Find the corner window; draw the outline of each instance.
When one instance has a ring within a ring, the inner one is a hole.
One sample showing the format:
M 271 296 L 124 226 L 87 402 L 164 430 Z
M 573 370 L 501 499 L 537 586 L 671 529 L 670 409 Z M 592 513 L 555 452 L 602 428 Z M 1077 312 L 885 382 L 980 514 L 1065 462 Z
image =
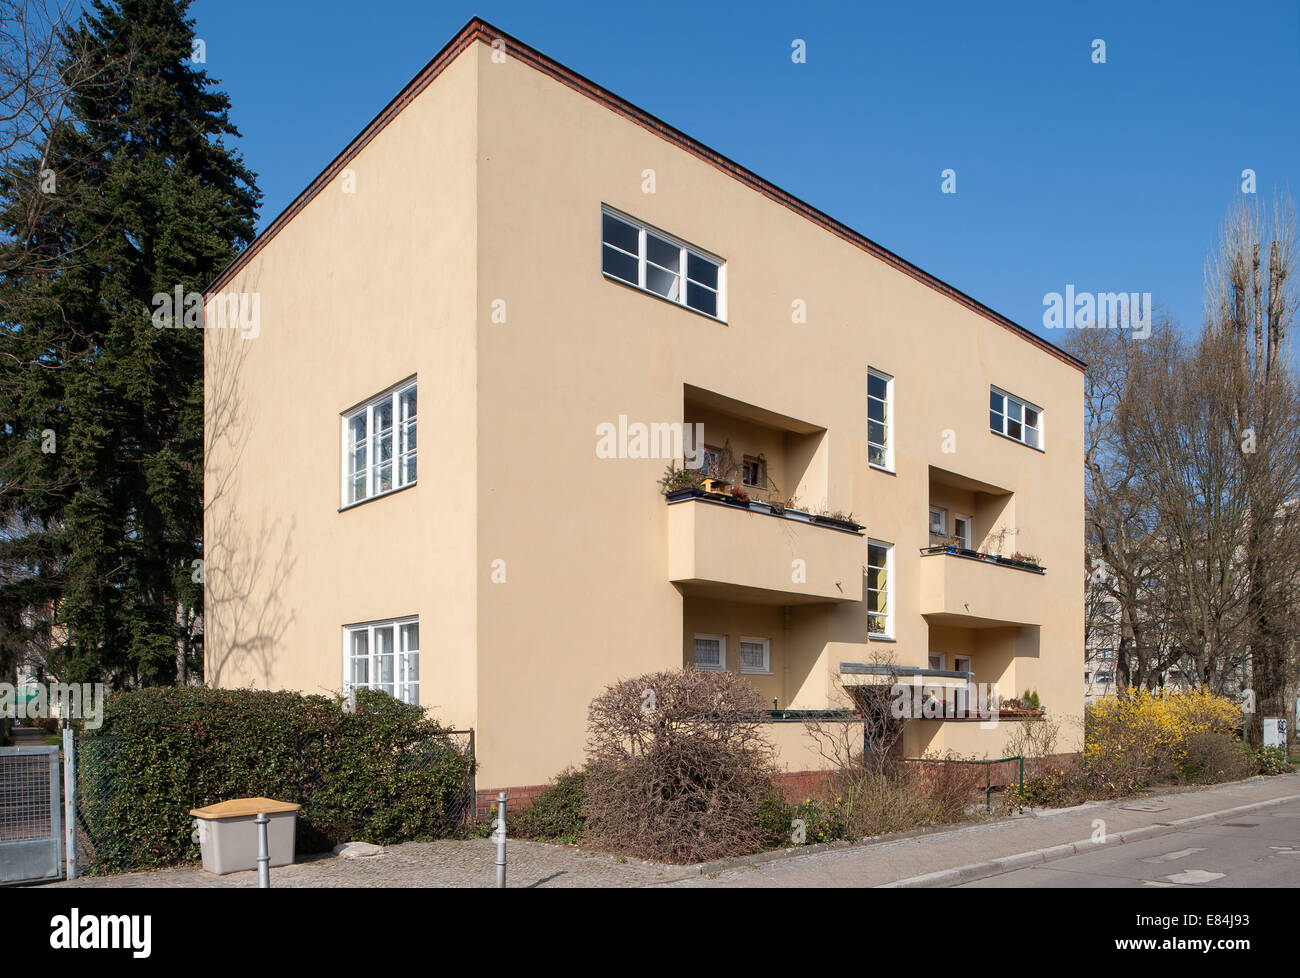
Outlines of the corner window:
M 602 208 L 602 271 L 605 275 L 718 319 L 723 318 L 725 262 L 623 214 Z
M 413 484 L 417 476 L 417 384 L 412 382 L 402 385 L 343 415 L 343 472 L 342 505 L 347 506 Z
M 345 652 L 344 693 L 360 687 L 385 692 L 404 702 L 419 705 L 419 626 L 417 617 L 345 627 Z
M 1042 412 L 1040 408 L 997 388 L 990 388 L 990 430 L 1021 442 L 1029 447 L 1043 449 L 1042 426 Z
M 741 637 L 740 642 L 740 673 L 757 674 L 770 674 L 770 640 L 765 638 L 753 638 Z
M 893 423 L 892 419 L 893 377 L 874 370 L 868 370 L 868 401 L 867 405 L 868 423 L 867 439 L 869 465 L 891 471 L 894 467 L 892 448 Z
M 696 634 L 694 638 L 694 667 L 699 670 L 710 671 L 726 671 L 725 635 Z
M 892 544 L 869 539 L 868 545 L 866 593 L 868 620 L 868 632 L 871 637 L 893 638 L 893 626 L 891 593 L 892 585 Z

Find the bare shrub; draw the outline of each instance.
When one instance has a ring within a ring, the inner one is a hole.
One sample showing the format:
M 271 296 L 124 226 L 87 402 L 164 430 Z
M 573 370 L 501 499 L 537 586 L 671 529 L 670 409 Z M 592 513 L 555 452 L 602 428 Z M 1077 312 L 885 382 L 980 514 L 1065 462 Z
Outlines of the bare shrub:
M 1184 760 L 1179 773 L 1182 780 L 1198 784 L 1208 784 L 1243 779 L 1257 772 L 1245 745 L 1234 737 L 1224 735 L 1217 732 L 1203 731 L 1188 735 Z
M 987 778 L 987 773 L 984 765 L 959 762 L 960 758 L 951 755 L 936 759 L 933 764 L 918 765 L 916 769 L 926 771 L 926 782 L 923 794 L 928 804 L 926 814 L 926 824 L 938 824 L 955 821 L 968 817 L 971 805 L 983 794 Z
M 612 685 L 590 703 L 588 722 L 588 762 L 583 809 L 589 838 L 607 847 L 644 858 L 678 862 L 704 861 L 757 851 L 765 840 L 759 817 L 760 802 L 771 793 L 775 750 L 762 734 L 761 713 L 765 704 L 756 689 L 735 673 L 686 670 L 649 674 Z
M 1041 774 L 1049 764 L 1050 760 L 1057 752 L 1057 745 L 1060 734 L 1060 722 L 1054 718 L 1045 716 L 1040 719 L 1013 722 L 1012 734 L 1007 738 L 1005 756 L 1019 756 L 1025 759 L 1027 775 Z

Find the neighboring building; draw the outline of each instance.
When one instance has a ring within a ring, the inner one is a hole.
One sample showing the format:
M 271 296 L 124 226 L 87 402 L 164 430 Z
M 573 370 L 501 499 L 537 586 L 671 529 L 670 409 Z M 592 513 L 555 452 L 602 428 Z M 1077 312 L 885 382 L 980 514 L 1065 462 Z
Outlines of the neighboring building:
M 1082 714 L 1083 376 L 1080 362 L 858 234 L 496 29 L 474 19 L 211 287 L 206 322 L 245 299 L 241 329 L 207 329 L 206 679 L 213 684 L 339 693 L 346 684 L 378 685 L 456 727 L 476 729 L 480 788 L 537 785 L 583 757 L 587 704 L 608 683 L 647 672 L 690 666 L 742 672 L 778 709 L 833 710 L 887 658 L 918 681 L 998 683 L 1004 698 L 1033 688 L 1053 715 Z M 702 424 L 711 462 L 730 452 L 752 498 L 851 513 L 864 530 L 692 496 L 668 502 L 657 487 L 669 459 L 648 457 L 640 425 Z M 904 750 L 1000 757 L 1011 725 L 930 719 L 910 722 Z M 821 767 L 800 723 L 772 722 L 772 736 L 789 773 Z M 1062 724 L 1063 750 L 1078 749 L 1076 725 Z M 1046 573 L 1010 557 L 1030 553 Z

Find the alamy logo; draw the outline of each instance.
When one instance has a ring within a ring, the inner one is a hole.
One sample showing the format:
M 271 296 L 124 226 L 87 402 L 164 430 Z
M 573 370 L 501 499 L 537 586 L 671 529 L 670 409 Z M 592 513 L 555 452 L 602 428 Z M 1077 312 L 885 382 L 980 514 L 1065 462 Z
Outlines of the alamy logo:
M 103 723 L 104 683 L 65 684 L 61 683 L 15 685 L 0 681 L 0 716 L 21 719 L 47 718 L 52 715 L 52 708 L 57 710 L 60 718 L 83 720 L 85 729 L 98 729 Z
M 1076 292 L 1073 284 L 1067 284 L 1064 294 L 1053 291 L 1044 295 L 1043 326 L 1049 329 L 1065 329 L 1109 328 L 1131 329 L 1135 339 L 1144 339 L 1150 335 L 1152 319 L 1152 293 L 1100 293 Z
M 178 284 L 173 293 L 157 293 L 152 297 L 153 307 L 151 317 L 155 328 L 190 328 L 241 329 L 241 339 L 253 339 L 260 335 L 260 292 L 216 294 L 211 299 L 212 316 L 210 323 L 204 311 L 203 294 L 198 292 L 187 293 Z
M 148 958 L 151 953 L 151 915 L 130 915 L 82 914 L 74 906 L 68 915 L 57 915 L 51 918 L 50 946 L 54 949 L 73 950 L 98 949 L 129 949 L 136 959 Z
M 596 457 L 603 459 L 660 459 L 673 460 L 683 457 L 687 468 L 698 469 L 704 465 L 704 427 L 702 423 L 684 425 L 680 422 L 629 423 L 626 415 L 619 415 L 617 423 L 601 422 L 596 427 Z
M 891 716 L 896 719 L 979 719 L 982 726 L 997 723 L 1000 717 L 1000 693 L 997 683 L 964 682 L 949 685 L 896 683 L 891 686 Z

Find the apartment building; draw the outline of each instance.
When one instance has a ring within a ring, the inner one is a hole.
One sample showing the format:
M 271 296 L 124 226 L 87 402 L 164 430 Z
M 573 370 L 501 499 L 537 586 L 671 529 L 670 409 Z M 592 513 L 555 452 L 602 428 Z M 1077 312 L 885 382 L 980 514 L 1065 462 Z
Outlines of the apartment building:
M 611 681 L 689 665 L 740 672 L 774 705 L 770 735 L 791 775 L 824 765 L 791 712 L 853 708 L 855 685 L 890 680 L 961 687 L 996 683 L 1005 698 L 1033 688 L 1052 716 L 1082 714 L 1083 376 L 1080 362 L 875 243 L 477 18 L 470 22 L 223 275 L 207 293 L 208 324 L 256 308 L 258 327 L 207 329 L 206 679 L 214 684 L 337 693 L 351 685 L 378 686 L 477 736 L 480 788 L 537 785 L 583 757 L 587 703 Z M 998 757 L 1015 723 L 934 717 L 909 720 L 904 751 Z M 693 449 L 725 481 L 663 493 L 659 479 Z M 1062 750 L 1077 749 L 1078 731 L 1064 723 Z

